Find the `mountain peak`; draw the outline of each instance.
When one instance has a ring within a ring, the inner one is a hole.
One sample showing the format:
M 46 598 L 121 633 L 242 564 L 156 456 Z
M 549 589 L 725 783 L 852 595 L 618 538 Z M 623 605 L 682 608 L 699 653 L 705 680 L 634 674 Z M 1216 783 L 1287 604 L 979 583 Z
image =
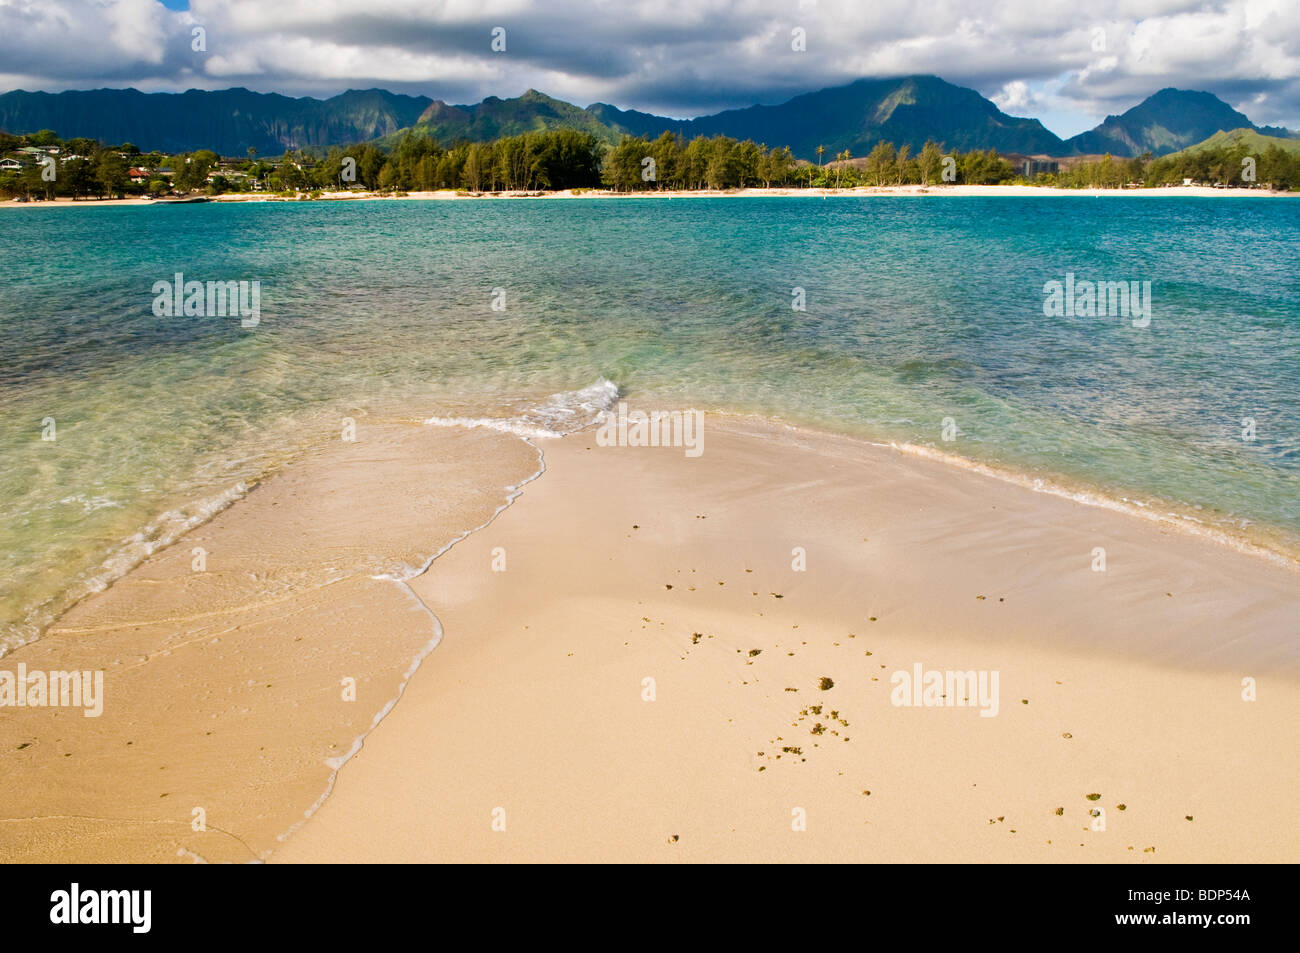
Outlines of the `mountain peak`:
M 1150 152 L 1155 155 L 1168 154 L 1202 141 L 1219 132 L 1243 128 L 1256 129 L 1248 118 L 1211 93 L 1165 87 L 1120 115 L 1108 115 L 1102 124 L 1067 141 L 1073 152 L 1088 154 L 1109 153 L 1122 156 L 1132 156 Z
M 0 94 L 0 128 L 15 134 L 53 128 L 64 137 L 84 136 L 110 143 L 130 141 L 147 150 L 186 151 L 207 147 L 227 155 L 242 155 L 250 146 L 264 154 L 372 140 L 384 145 L 409 130 L 444 142 L 481 141 L 545 129 L 570 128 L 612 143 L 625 134 L 654 139 L 667 132 L 686 137 L 723 135 L 773 146 L 789 146 L 797 157 L 816 161 L 818 146 L 833 155 L 845 149 L 862 156 L 882 141 L 919 150 L 928 140 L 950 149 L 995 149 L 1004 153 L 1060 155 L 1108 152 L 1115 155 L 1166 154 L 1202 141 L 1219 132 L 1240 129 L 1287 137 L 1289 130 L 1262 129 L 1211 93 L 1166 87 L 1088 132 L 1063 142 L 1036 119 L 1009 116 L 977 92 L 928 73 L 889 77 L 863 77 L 839 86 L 803 93 L 778 104 L 758 104 L 690 119 L 669 118 L 598 102 L 583 109 L 531 87 L 512 100 L 490 95 L 477 104 L 460 105 L 378 89 L 350 90 L 325 100 L 260 93 L 243 88 L 146 94 L 135 90 L 66 91 L 58 94 L 17 91 Z

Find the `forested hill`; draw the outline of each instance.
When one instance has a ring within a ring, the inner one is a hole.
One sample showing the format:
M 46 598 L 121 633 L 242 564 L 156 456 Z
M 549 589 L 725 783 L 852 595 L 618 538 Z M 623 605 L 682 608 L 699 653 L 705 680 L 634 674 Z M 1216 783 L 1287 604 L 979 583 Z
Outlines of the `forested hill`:
M 599 103 L 583 108 L 532 90 L 510 100 L 490 97 L 474 105 L 454 105 L 427 97 L 396 94 L 377 89 L 349 91 L 325 100 L 258 93 L 243 89 L 146 94 L 132 89 L 48 93 L 17 91 L 0 94 L 0 131 L 22 134 L 50 128 L 64 137 L 85 137 L 107 143 L 129 142 L 146 151 L 182 152 L 208 148 L 226 156 L 241 156 L 253 148 L 260 156 L 372 141 L 388 149 L 410 130 L 446 146 L 459 142 L 485 142 L 535 131 L 570 129 L 612 144 L 628 134 L 654 139 L 666 130 L 687 138 L 719 135 L 790 148 L 796 158 L 817 161 L 847 152 L 861 157 L 882 141 L 918 150 L 929 140 L 951 149 L 1059 156 L 1108 153 L 1118 156 L 1169 154 L 1219 132 L 1243 128 L 1274 136 L 1292 136 L 1287 130 L 1253 126 L 1247 117 L 1209 93 L 1166 89 L 1088 132 L 1063 141 L 1035 119 L 1009 116 L 981 94 L 930 75 L 887 79 L 866 79 L 797 96 L 778 105 L 757 105 L 689 119 L 669 118 Z
M 65 138 L 84 137 L 110 143 L 130 142 L 145 151 L 183 152 L 209 148 L 223 155 L 242 156 L 252 147 L 261 155 L 282 155 L 286 150 L 373 140 L 415 123 L 432 102 L 430 98 L 406 96 L 377 89 L 349 91 L 324 100 L 257 93 L 241 87 L 227 90 L 148 94 L 132 89 L 106 89 L 52 93 L 17 91 L 0 94 L 0 130 L 19 135 L 52 128 Z

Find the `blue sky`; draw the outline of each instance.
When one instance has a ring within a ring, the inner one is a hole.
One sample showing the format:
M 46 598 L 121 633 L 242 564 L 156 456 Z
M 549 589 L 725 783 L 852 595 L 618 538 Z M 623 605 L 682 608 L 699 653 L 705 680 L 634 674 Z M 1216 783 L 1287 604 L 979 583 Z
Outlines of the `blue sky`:
M 1287 0 L 1014 0 L 992 4 L 971 0 L 605 0 L 97 0 L 0 0 L 0 88 L 57 90 L 131 86 L 151 92 L 241 86 L 265 92 L 326 96 L 351 88 L 379 87 L 461 103 L 537 89 L 584 106 L 596 100 L 679 118 L 764 102 L 864 77 L 930 73 L 978 90 L 1013 115 L 1038 117 L 1057 135 L 1070 136 L 1168 86 L 1211 91 L 1259 123 L 1300 127 L 1300 1 Z M 505 50 L 492 49 L 493 30 L 505 30 Z

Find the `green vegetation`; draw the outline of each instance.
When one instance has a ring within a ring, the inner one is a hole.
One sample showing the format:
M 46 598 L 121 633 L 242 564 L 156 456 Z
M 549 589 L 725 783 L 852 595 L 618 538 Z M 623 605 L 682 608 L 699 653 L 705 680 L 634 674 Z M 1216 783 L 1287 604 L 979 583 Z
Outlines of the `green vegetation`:
M 132 143 L 110 146 L 83 138 L 63 140 L 50 129 L 19 137 L 0 132 L 0 197 L 71 198 L 80 199 L 174 194 L 264 192 L 286 197 L 319 197 L 325 192 L 357 190 L 399 195 L 412 191 L 455 190 L 459 193 L 610 189 L 618 192 L 789 187 L 838 189 L 870 186 L 1025 183 L 1073 188 L 1156 187 L 1191 183 L 1221 186 L 1255 186 L 1286 190 L 1300 188 L 1300 140 L 1279 139 L 1246 129 L 1216 135 L 1182 151 L 1156 159 L 1149 154 L 1127 160 L 1108 155 L 1092 161 L 1059 160 L 1063 168 L 1026 178 L 1016 166 L 993 150 L 946 151 L 941 144 L 927 141 L 918 153 L 882 140 L 864 157 L 854 159 L 846 148 L 826 165 L 797 161 L 790 150 L 718 135 L 687 140 L 667 131 L 654 140 L 628 135 L 613 145 L 591 132 L 554 127 L 481 142 L 461 141 L 445 149 L 430 135 L 411 131 L 391 138 L 387 151 L 374 143 L 332 148 L 313 157 L 299 150 L 268 161 L 250 148 L 246 157 L 224 158 L 209 149 L 175 155 L 141 153 Z
M 1216 144 L 1212 144 L 1214 138 L 1183 151 L 1157 159 L 1148 164 L 1144 183 L 1149 186 L 1181 183 L 1187 178 L 1198 184 L 1233 187 L 1258 185 L 1288 191 L 1300 187 L 1300 141 L 1278 140 L 1251 132 L 1249 136 L 1226 135 Z M 1253 179 L 1245 179 L 1244 172 L 1253 164 Z M 1288 143 L 1284 148 L 1279 142 Z
M 749 140 L 739 142 L 726 136 L 698 137 L 689 142 L 666 131 L 654 141 L 639 137 L 626 136 L 605 155 L 601 177 L 603 184 L 617 191 L 726 189 L 791 184 L 795 183 L 795 161 L 788 148 L 768 149 Z
M 1173 155 L 1211 151 L 1218 149 L 1244 147 L 1246 154 L 1258 156 L 1274 145 L 1288 152 L 1300 154 L 1300 139 L 1295 139 L 1266 135 L 1253 129 L 1241 128 L 1228 131 L 1220 131 L 1201 142 L 1188 147 Z
M 134 144 L 107 145 L 85 138 L 62 139 L 50 129 L 24 136 L 15 136 L 0 132 L 0 157 L 5 167 L 0 170 L 0 197 L 99 199 L 201 191 L 213 194 L 235 191 L 250 191 L 265 179 L 272 166 L 249 159 L 241 162 L 225 160 L 208 150 L 172 156 L 157 152 L 143 154 Z
M 719 135 L 688 140 L 667 132 L 653 140 L 626 135 L 614 145 L 589 132 L 559 127 L 504 137 L 488 142 L 459 142 L 445 149 L 430 135 L 413 132 L 390 138 L 388 151 L 373 143 L 331 148 L 321 156 L 289 151 L 277 160 L 258 159 L 253 148 L 244 159 L 224 159 L 209 149 L 171 156 L 155 152 L 142 155 L 133 145 L 109 146 L 82 139 L 63 141 L 50 129 L 19 138 L 0 133 L 0 155 L 11 154 L 23 169 L 0 173 L 0 195 L 79 198 L 199 192 L 214 194 L 262 191 L 283 195 L 355 189 L 388 193 L 448 189 L 476 192 L 611 189 L 619 192 L 786 187 L 847 188 L 863 185 L 939 182 L 945 156 L 939 144 L 927 143 L 918 156 L 881 142 L 865 160 L 852 161 L 848 149 L 839 154 L 839 162 L 822 167 L 796 161 L 788 147 L 772 147 Z M 984 183 L 1007 181 L 1015 175 L 1012 166 L 992 151 L 954 154 L 957 181 Z M 34 151 L 48 147 L 59 168 L 54 182 L 43 182 Z
M 947 151 L 938 143 L 929 140 L 916 155 L 907 144 L 896 148 L 892 142 L 878 142 L 864 159 L 853 160 L 846 151 L 837 155 L 837 162 L 817 171 L 808 166 L 805 171 L 814 173 L 809 178 L 808 185 L 821 188 L 882 187 L 912 184 L 927 186 L 942 184 L 946 164 L 957 182 L 971 184 L 997 184 L 1011 181 L 1017 178 L 1016 168 L 994 150 Z
M 1123 159 L 1107 155 L 1097 160 L 1075 163 L 1057 173 L 1040 175 L 1034 182 L 1071 188 L 1119 188 L 1127 186 L 1160 187 L 1189 183 L 1219 187 L 1260 187 L 1288 191 L 1300 187 L 1300 141 L 1267 136 L 1249 129 L 1239 129 L 1229 132 L 1221 132 L 1181 151 L 1157 158 L 1148 153 L 1135 158 Z
M 589 111 L 532 89 L 518 97 L 505 99 L 490 96 L 480 103 L 469 106 L 453 106 L 440 101 L 430 103 L 415 123 L 378 139 L 377 145 L 388 152 L 408 135 L 449 143 L 468 142 L 490 143 L 508 137 L 520 137 L 529 133 L 566 130 L 589 134 L 602 142 L 612 144 L 618 140 L 618 132 Z

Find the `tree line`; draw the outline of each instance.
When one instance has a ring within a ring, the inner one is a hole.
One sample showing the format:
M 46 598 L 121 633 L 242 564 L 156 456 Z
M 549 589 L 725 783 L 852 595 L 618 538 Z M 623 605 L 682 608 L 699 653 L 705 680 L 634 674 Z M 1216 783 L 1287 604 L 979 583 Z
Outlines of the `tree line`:
M 131 143 L 109 146 L 84 138 L 61 139 L 49 129 L 21 137 L 0 132 L 0 157 L 25 147 L 60 147 L 58 157 L 28 153 L 20 171 L 0 173 L 0 195 L 85 198 L 200 191 L 216 194 L 263 189 L 279 193 L 304 193 L 353 188 L 385 192 L 460 190 L 472 192 L 529 191 L 607 188 L 618 192 L 788 187 L 843 188 L 945 183 L 994 184 L 1020 182 L 1078 188 L 1119 187 L 1132 184 L 1154 187 L 1191 181 L 1226 185 L 1259 184 L 1285 190 L 1300 187 L 1300 156 L 1272 145 L 1256 156 L 1242 143 L 1164 157 L 1100 158 L 1029 178 L 996 150 L 947 151 L 940 143 L 928 142 L 918 151 L 881 141 L 861 158 L 844 149 L 829 160 L 819 147 L 817 163 L 796 160 L 789 149 L 719 135 L 689 139 L 667 132 L 654 139 L 626 136 L 611 146 L 588 133 L 561 128 L 504 137 L 485 143 L 459 142 L 446 149 L 430 136 L 408 132 L 386 150 L 372 143 L 332 148 L 322 153 L 287 152 L 278 159 L 259 158 L 251 148 L 246 159 L 223 159 L 208 149 L 171 156 L 158 152 L 143 153 Z M 51 158 L 57 169 L 52 177 L 48 171 Z
M 847 149 L 829 163 L 797 161 L 789 149 L 719 136 L 689 139 L 666 132 L 655 139 L 627 136 L 612 146 L 587 133 L 562 129 L 533 132 L 482 143 L 461 142 L 444 149 L 431 137 L 408 132 L 387 151 L 372 143 L 335 147 L 319 155 L 291 151 L 276 159 L 258 158 L 251 148 L 246 160 L 222 159 L 209 149 L 169 156 L 159 152 L 141 153 L 134 145 L 105 146 L 87 139 L 61 140 L 49 130 L 23 137 L 0 135 L 0 155 L 23 145 L 62 145 L 64 155 L 55 181 L 44 181 L 34 164 L 19 173 L 0 174 L 0 193 L 82 198 L 197 191 L 217 194 L 262 188 L 277 193 L 305 193 L 352 188 L 386 192 L 452 189 L 474 192 L 610 189 L 620 192 L 784 187 L 845 188 L 863 185 L 925 184 L 941 182 L 947 159 L 957 181 L 989 183 L 1011 180 L 1016 170 L 992 150 L 947 154 L 931 141 L 917 154 L 880 142 L 864 160 L 854 163 Z M 145 181 L 132 183 L 126 174 L 131 166 L 146 172 Z
M 0 156 L 21 155 L 23 160 L 19 170 L 0 172 L 0 197 L 32 196 L 50 200 L 58 197 L 87 198 L 122 198 L 130 195 L 161 194 L 174 190 L 193 191 L 215 186 L 219 192 L 230 185 L 223 180 L 209 181 L 209 174 L 219 166 L 220 158 L 209 149 L 172 157 L 159 152 L 144 153 L 131 142 L 110 146 L 91 139 L 77 137 L 62 139 L 50 129 L 41 131 L 19 137 L 0 131 Z M 132 182 L 132 169 L 145 173 L 142 182 Z M 169 161 L 178 167 L 167 175 L 159 172 Z
M 1037 183 L 1072 188 L 1121 188 L 1126 186 L 1159 187 L 1182 184 L 1189 179 L 1192 183 L 1226 187 L 1270 187 L 1281 192 L 1300 188 L 1300 153 L 1285 150 L 1272 143 L 1262 150 L 1252 150 L 1244 141 L 1233 145 L 1217 146 L 1155 158 L 1150 153 L 1132 158 L 1118 158 L 1107 155 L 1099 159 L 1075 164 L 1054 174 L 1040 176 Z

